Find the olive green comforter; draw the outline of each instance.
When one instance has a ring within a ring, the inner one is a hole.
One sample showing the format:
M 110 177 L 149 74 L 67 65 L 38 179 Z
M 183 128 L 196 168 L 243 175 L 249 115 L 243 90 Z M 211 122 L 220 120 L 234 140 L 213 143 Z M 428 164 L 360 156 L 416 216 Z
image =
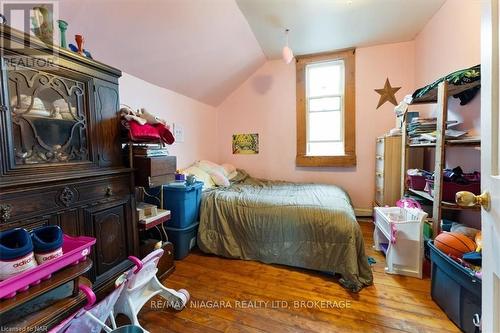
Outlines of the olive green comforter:
M 210 190 L 203 193 L 198 240 L 198 245 L 202 251 L 226 257 L 261 261 L 341 274 L 340 284 L 357 293 L 363 286 L 372 284 L 372 273 L 365 254 L 363 237 L 348 196 L 345 191 L 338 187 L 329 185 L 305 184 L 260 180 L 249 177 L 240 171 L 241 178 L 228 187 Z

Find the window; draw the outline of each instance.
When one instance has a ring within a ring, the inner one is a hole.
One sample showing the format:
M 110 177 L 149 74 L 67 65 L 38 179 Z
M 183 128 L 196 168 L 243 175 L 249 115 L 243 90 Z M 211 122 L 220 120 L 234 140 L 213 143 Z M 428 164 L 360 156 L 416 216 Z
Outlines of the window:
M 352 166 L 356 164 L 355 148 L 354 103 L 354 49 L 340 52 L 297 57 L 297 155 L 296 162 L 297 166 Z

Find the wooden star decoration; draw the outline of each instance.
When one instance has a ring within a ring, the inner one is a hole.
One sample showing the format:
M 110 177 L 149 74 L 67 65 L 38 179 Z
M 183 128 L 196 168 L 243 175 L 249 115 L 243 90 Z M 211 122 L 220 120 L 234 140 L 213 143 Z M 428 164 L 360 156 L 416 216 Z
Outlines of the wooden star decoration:
M 398 105 L 396 100 L 395 93 L 402 87 L 392 87 L 390 83 L 388 78 L 386 78 L 385 84 L 383 89 L 375 89 L 375 90 L 379 95 L 380 93 L 380 98 L 376 109 L 377 109 L 381 106 L 387 101 L 391 103 L 396 106 Z

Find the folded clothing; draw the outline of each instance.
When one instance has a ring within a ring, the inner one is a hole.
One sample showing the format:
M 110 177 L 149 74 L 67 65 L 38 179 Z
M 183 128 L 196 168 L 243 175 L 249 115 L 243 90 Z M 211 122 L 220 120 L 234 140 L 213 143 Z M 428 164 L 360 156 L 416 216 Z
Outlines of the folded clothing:
M 129 129 L 129 135 L 131 140 L 137 142 L 144 142 L 148 141 L 161 140 L 167 144 L 172 144 L 176 141 L 173 135 L 166 125 L 160 123 L 152 125 L 153 124 L 146 124 L 142 125 L 134 121 L 128 121 Z
M 408 169 L 407 171 L 407 175 L 410 176 L 420 176 L 429 177 L 429 178 L 433 176 L 433 173 L 430 172 L 425 170 L 419 169 Z
M 479 252 L 474 251 L 466 253 L 465 253 L 462 258 L 465 261 L 473 265 L 477 266 L 481 266 L 482 264 L 482 254 Z
M 445 169 L 443 175 L 443 180 L 449 182 L 453 182 L 458 184 L 467 185 L 473 182 L 480 182 L 480 173 L 476 171 L 477 172 L 469 173 L 464 173 L 461 167 L 459 166 L 453 169 Z

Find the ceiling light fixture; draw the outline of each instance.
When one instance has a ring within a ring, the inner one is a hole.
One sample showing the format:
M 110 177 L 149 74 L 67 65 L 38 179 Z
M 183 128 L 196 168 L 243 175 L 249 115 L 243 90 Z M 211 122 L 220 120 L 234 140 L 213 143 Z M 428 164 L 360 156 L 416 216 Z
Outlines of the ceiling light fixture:
M 282 50 L 282 57 L 286 64 L 290 64 L 292 61 L 294 57 L 293 52 L 289 46 L 288 34 L 290 30 L 291 29 L 285 29 L 286 43 Z

